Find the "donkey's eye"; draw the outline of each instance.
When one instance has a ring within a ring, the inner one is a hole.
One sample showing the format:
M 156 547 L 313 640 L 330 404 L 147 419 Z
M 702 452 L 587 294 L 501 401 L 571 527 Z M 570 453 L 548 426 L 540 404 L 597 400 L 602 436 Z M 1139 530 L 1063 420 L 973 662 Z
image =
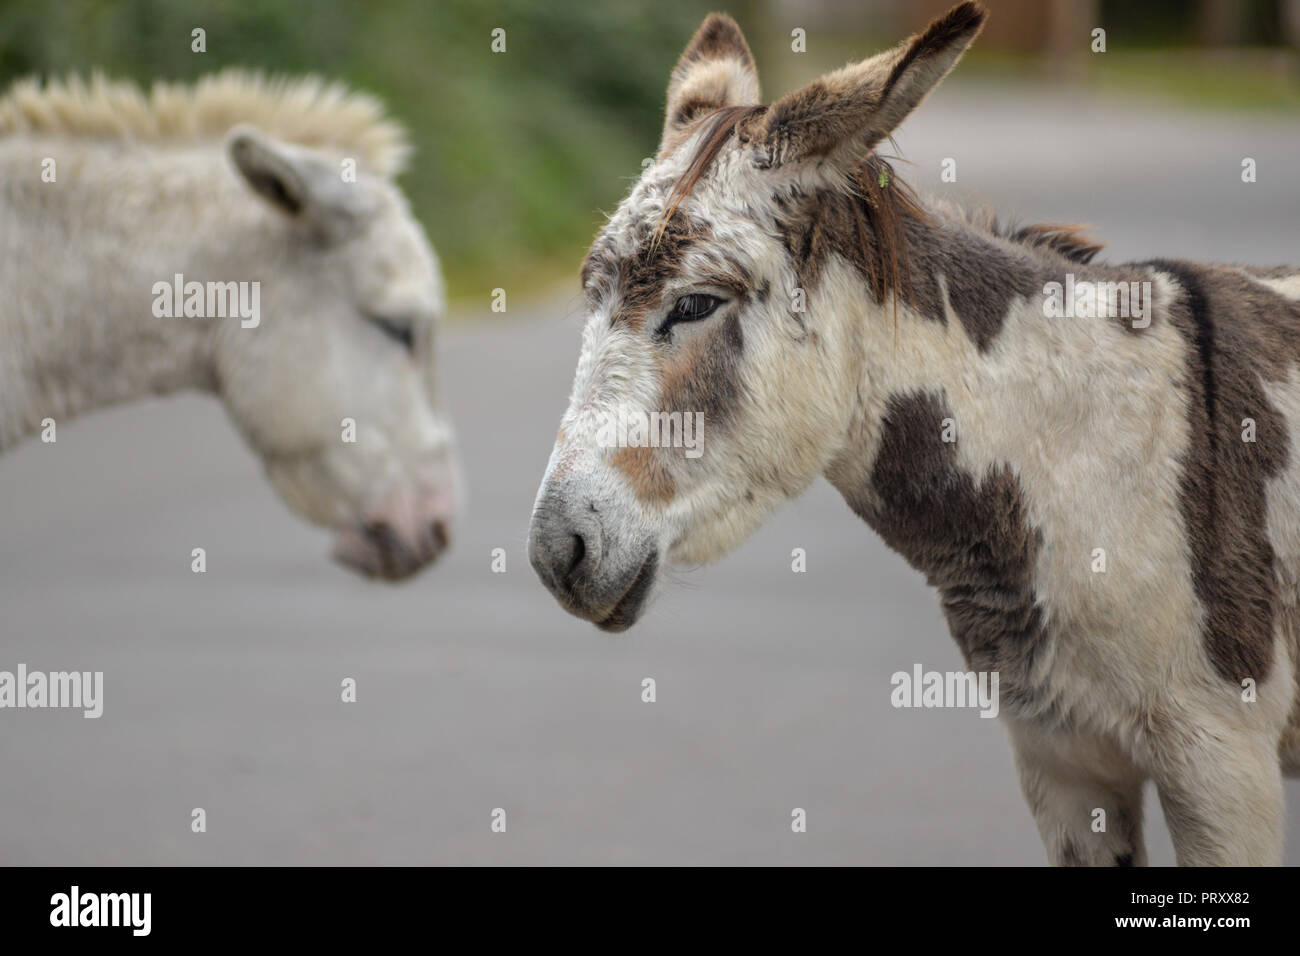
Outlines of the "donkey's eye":
M 401 344 L 409 354 L 414 352 L 414 333 L 412 323 L 366 314 L 365 317 L 367 321 L 379 329 L 391 339 Z
M 678 323 L 702 320 L 714 312 L 725 301 L 715 296 L 701 293 L 693 293 L 678 298 L 672 309 L 656 332 L 656 338 L 666 338 L 671 327 Z
M 669 316 L 670 322 L 690 321 L 703 319 L 713 312 L 723 302 L 720 298 L 706 294 L 694 293 L 683 296 L 677 300 Z

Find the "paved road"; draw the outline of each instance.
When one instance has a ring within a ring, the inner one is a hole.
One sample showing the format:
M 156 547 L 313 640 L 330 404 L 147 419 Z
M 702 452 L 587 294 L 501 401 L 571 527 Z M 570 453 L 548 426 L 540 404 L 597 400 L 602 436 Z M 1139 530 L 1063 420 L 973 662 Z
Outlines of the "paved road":
M 0 863 L 747 863 L 1038 864 L 1044 859 L 999 725 L 967 711 L 892 710 L 888 677 L 896 670 L 961 666 L 924 582 L 875 539 L 823 482 L 717 568 L 682 574 L 633 633 L 613 639 L 562 613 L 535 580 L 523 554 L 527 515 L 568 389 L 581 326 L 567 295 L 502 319 L 465 312 L 448 334 L 447 389 L 461 429 L 473 498 L 455 550 L 433 571 L 402 587 L 370 585 L 326 563 L 327 536 L 301 525 L 281 508 L 214 401 L 192 396 L 143 403 L 61 426 L 57 445 L 26 444 L 0 461 L 0 666 L 105 671 L 105 715 L 95 722 L 67 712 L 0 712 Z M 1296 123 L 1084 105 L 1048 96 L 1003 100 L 988 90 L 942 90 L 898 139 L 914 182 L 937 189 L 940 159 L 958 159 L 958 188 L 1033 217 L 1096 222 L 1118 258 L 1179 255 L 1266 262 L 1297 260 Z M 1153 863 L 1172 863 L 1172 851 L 1152 795 L 1148 828 Z M 188 554 L 197 545 L 208 549 L 208 574 L 191 574 Z M 1300 781 L 1288 784 L 1292 831 L 1300 821 Z M 1259 183 L 1239 182 L 1241 157 L 1257 159 Z M 791 548 L 808 549 L 808 574 L 790 573 Z M 343 676 L 358 680 L 358 703 L 338 701 Z M 808 833 L 790 833 L 791 807 L 807 809 Z M 658 703 L 640 702 L 642 678 L 657 679 Z M 207 810 L 208 833 L 190 832 L 193 807 Z M 507 809 L 507 833 L 489 832 L 494 807 Z M 507 549 L 507 573 L 490 573 L 490 553 Z M 1300 835 L 1286 858 L 1300 864 Z

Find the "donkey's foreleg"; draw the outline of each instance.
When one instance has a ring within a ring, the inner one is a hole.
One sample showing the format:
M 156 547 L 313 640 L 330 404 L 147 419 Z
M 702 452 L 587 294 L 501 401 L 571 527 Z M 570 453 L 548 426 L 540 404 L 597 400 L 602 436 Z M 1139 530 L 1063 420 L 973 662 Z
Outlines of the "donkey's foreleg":
M 1204 732 L 1180 735 L 1176 741 L 1160 741 L 1161 755 L 1155 773 L 1161 802 L 1180 866 L 1280 865 L 1283 857 L 1284 802 L 1281 768 L 1273 735 L 1259 734 L 1232 740 Z
M 1145 866 L 1146 856 L 1141 830 L 1143 775 L 1128 760 L 1113 749 L 1096 742 L 1083 742 L 1075 738 L 1059 739 L 1031 728 L 1012 724 L 1011 734 L 1021 786 L 1047 851 L 1050 864 L 1061 866 Z

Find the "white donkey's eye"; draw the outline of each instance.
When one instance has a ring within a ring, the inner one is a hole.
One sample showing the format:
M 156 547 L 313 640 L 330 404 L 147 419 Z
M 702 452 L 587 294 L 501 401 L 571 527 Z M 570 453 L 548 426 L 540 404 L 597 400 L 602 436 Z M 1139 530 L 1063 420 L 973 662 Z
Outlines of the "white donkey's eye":
M 391 339 L 403 345 L 408 353 L 414 353 L 414 336 L 413 323 L 369 314 L 364 314 L 365 319 L 380 330 Z

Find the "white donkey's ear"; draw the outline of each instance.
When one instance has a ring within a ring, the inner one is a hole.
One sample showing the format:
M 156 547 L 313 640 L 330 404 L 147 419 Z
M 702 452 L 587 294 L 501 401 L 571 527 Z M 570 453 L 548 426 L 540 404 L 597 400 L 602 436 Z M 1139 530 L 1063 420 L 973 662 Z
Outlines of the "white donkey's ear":
M 272 140 L 252 126 L 238 125 L 226 136 L 226 150 L 234 166 L 256 194 L 285 214 L 311 224 L 333 237 L 342 236 L 369 211 L 368 192 L 360 181 L 344 181 L 341 167 L 313 150 Z
M 753 57 L 739 26 L 728 15 L 715 13 L 707 17 L 688 45 L 671 74 L 668 88 L 665 121 L 659 152 L 661 157 L 673 151 L 685 138 L 686 131 L 705 114 L 724 107 L 757 105 L 761 102 L 759 80 Z
M 864 155 L 893 131 L 947 74 L 978 35 L 987 13 L 977 2 L 963 2 L 894 49 L 831 73 L 774 103 L 745 138 L 757 147 L 757 163 L 765 168 L 810 163 L 826 164 L 819 167 L 828 177 L 842 177 L 852 172 Z

